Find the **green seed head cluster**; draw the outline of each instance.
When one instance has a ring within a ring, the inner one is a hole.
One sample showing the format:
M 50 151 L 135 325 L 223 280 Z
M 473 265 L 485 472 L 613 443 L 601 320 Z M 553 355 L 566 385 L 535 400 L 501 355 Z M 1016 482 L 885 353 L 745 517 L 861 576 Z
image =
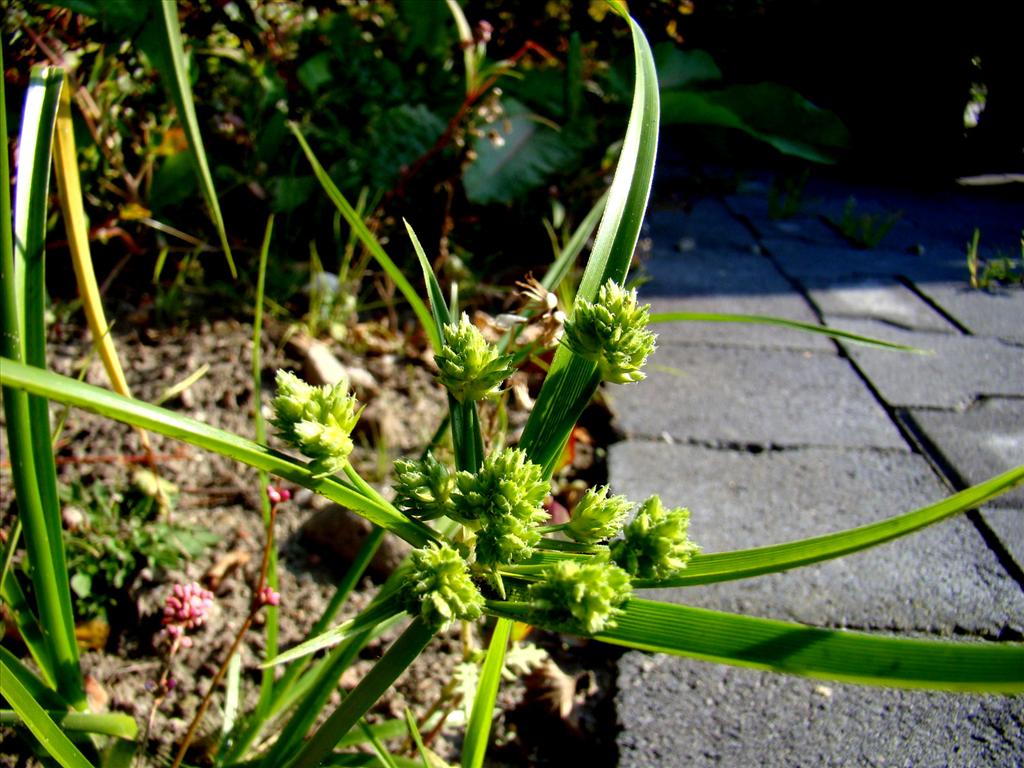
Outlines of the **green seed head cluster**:
M 313 387 L 288 371 L 280 370 L 276 374 L 277 396 L 271 401 L 275 414 L 272 422 L 279 432 L 280 437 L 295 447 L 304 455 L 314 460 L 311 466 L 316 476 L 334 474 L 344 467 L 353 447 L 350 435 L 361 413 L 358 403 L 343 386 L 331 386 Z
M 621 529 L 632 504 L 623 496 L 608 497 L 608 486 L 595 489 L 588 489 L 576 505 L 571 519 L 563 531 L 579 543 L 594 544 L 615 536 Z
M 429 452 L 424 460 L 397 459 L 394 463 L 396 481 L 394 488 L 396 492 L 395 505 L 411 516 L 424 520 L 436 519 L 451 512 L 451 495 L 455 487 L 455 476 Z
M 528 459 L 524 451 L 506 448 L 489 456 L 476 474 L 460 470 L 456 479 L 456 487 L 452 494 L 452 518 L 477 529 L 477 561 L 484 565 L 515 562 L 528 556 L 539 541 L 541 535 L 535 528 L 548 518 L 542 506 L 550 485 L 544 478 L 542 468 Z
M 464 557 L 448 543 L 432 544 L 414 551 L 410 554 L 410 570 L 403 592 L 406 610 L 415 615 L 419 614 L 429 626 L 439 629 L 455 620 L 475 620 L 481 615 L 485 601 L 471 578 Z
M 603 559 L 583 564 L 573 561 L 560 562 L 545 573 L 545 579 L 529 586 L 529 595 L 537 623 L 549 628 L 578 633 L 596 634 L 615 624 L 614 618 L 622 612 L 620 607 L 631 595 L 630 577 L 623 569 Z
M 665 578 L 685 568 L 691 557 L 701 549 L 688 536 L 689 510 L 684 508 L 664 509 L 659 496 L 652 496 L 642 504 L 635 517 L 625 529 L 625 538 L 613 543 L 611 551 L 612 559 L 632 576 L 643 578 Z
M 500 354 L 497 347 L 487 342 L 478 328 L 471 323 L 467 315 L 463 314 L 458 324 L 449 324 L 444 327 L 444 341 L 441 351 L 434 357 L 439 369 L 439 379 L 456 400 L 463 402 L 473 401 L 495 397 L 500 393 L 500 384 L 514 372 L 513 356 Z
M 639 381 L 646 377 L 640 370 L 655 347 L 655 335 L 647 329 L 649 318 L 649 305 L 637 306 L 637 291 L 625 289 L 609 279 L 600 289 L 595 304 L 582 300 L 577 301 L 572 317 L 565 324 L 564 340 L 575 353 L 598 363 L 602 380 L 621 384 Z

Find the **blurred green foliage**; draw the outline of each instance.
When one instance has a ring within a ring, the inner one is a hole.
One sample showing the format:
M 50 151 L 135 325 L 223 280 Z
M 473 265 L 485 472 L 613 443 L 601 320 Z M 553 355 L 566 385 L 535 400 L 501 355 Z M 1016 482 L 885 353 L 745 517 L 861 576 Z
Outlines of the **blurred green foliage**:
M 628 111 L 633 61 L 627 31 L 606 21 L 605 1 L 462 0 L 462 34 L 446 0 L 348 0 L 311 2 L 256 0 L 193 0 L 177 3 L 197 111 L 224 216 L 242 270 L 251 272 L 266 213 L 277 213 L 276 244 L 285 258 L 272 263 L 268 291 L 278 303 L 297 296 L 309 281 L 307 253 L 319 252 L 322 271 L 338 275 L 347 261 L 345 237 L 287 125 L 294 120 L 341 191 L 351 199 L 365 195 L 367 221 L 385 244 L 404 216 L 420 231 L 431 257 L 467 267 L 475 277 L 508 282 L 551 260 L 551 246 L 543 222 L 556 214 L 568 224 L 578 223 L 604 189 Z M 19 3 L 4 21 L 10 46 L 7 78 L 17 88 L 29 63 L 45 59 L 70 68 L 76 88 L 77 124 L 93 238 L 111 246 L 95 254 L 101 273 L 126 258 L 170 248 L 169 263 L 188 262 L 217 243 L 210 222 L 194 213 L 201 202 L 182 130 L 158 73 L 164 69 L 154 16 L 156 0 L 65 0 L 51 5 Z M 845 131 L 832 114 L 820 111 L 791 90 L 773 84 L 727 85 L 709 54 L 677 48 L 693 3 L 656 0 L 631 9 L 656 42 L 665 123 L 740 134 L 806 160 L 829 161 L 845 142 Z M 208 280 L 219 277 L 220 264 L 204 260 Z M 363 281 L 363 301 L 372 301 L 372 280 Z M 409 257 L 402 236 L 394 258 Z

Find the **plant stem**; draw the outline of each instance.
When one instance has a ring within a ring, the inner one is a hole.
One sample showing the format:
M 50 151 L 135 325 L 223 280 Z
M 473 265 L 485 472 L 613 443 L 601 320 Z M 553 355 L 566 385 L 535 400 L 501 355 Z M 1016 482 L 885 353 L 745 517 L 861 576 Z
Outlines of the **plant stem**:
M 250 610 L 235 637 L 223 661 L 214 676 L 191 722 L 171 768 L 179 768 L 194 737 L 200 723 L 208 708 L 216 689 L 226 672 L 230 661 L 239 648 L 241 642 L 256 616 L 263 607 L 260 597 L 265 585 L 270 559 L 270 554 L 274 541 L 273 531 L 276 518 L 277 504 L 271 505 L 270 518 L 267 528 L 267 536 L 263 552 L 260 571 Z
M 313 768 L 321 763 L 330 753 L 339 740 L 356 724 L 363 715 L 410 665 L 434 636 L 434 630 L 417 616 L 372 669 L 342 702 L 339 707 L 303 747 L 288 768 Z

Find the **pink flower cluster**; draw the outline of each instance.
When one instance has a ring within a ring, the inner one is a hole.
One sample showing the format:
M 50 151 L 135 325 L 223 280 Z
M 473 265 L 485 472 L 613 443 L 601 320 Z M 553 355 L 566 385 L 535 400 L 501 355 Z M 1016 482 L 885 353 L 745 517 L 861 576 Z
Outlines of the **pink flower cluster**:
M 203 624 L 213 603 L 214 597 L 213 593 L 203 588 L 196 581 L 189 584 L 176 584 L 165 602 L 162 622 L 169 637 L 184 647 L 191 647 L 193 641 L 185 634 L 186 630 L 193 629 Z

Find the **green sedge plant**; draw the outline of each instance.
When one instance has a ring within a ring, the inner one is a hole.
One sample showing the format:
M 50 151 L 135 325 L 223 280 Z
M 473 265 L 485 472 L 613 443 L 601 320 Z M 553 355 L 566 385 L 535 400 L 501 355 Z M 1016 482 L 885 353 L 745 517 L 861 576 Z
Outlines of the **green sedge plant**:
M 437 765 L 420 732 L 434 723 L 408 717 L 368 726 L 364 716 L 440 631 L 484 622 L 490 637 L 475 669 L 460 763 L 467 768 L 483 765 L 501 673 L 513 667 L 509 649 L 514 621 L 624 647 L 691 656 L 705 660 L 864 684 L 1011 694 L 1024 691 L 1024 644 L 975 644 L 904 639 L 869 633 L 833 630 L 654 601 L 638 596 L 640 588 L 697 585 L 788 570 L 876 546 L 976 506 L 1024 481 L 1023 466 L 923 508 L 873 524 L 800 541 L 733 552 L 703 553 L 690 538 L 688 511 L 675 500 L 622 498 L 606 487 L 587 490 L 567 523 L 551 524 L 543 506 L 572 428 L 602 382 L 624 387 L 642 379 L 644 362 L 656 343 L 650 324 L 671 319 L 800 325 L 773 318 L 718 315 L 651 315 L 624 286 L 650 193 L 658 136 L 659 94 L 651 49 L 637 24 L 616 4 L 632 33 L 636 77 L 630 119 L 591 251 L 559 344 L 518 445 L 487 448 L 479 417 L 481 403 L 495 397 L 523 357 L 486 341 L 446 298 L 410 225 L 407 230 L 423 271 L 428 301 L 421 298 L 320 167 L 308 143 L 293 129 L 317 176 L 347 222 L 409 301 L 429 337 L 450 408 L 444 429 L 452 441 L 451 464 L 430 451 L 396 464 L 395 502 L 388 501 L 350 465 L 351 433 L 363 406 L 342 386 L 313 387 L 285 370 L 277 374 L 272 423 L 283 452 L 269 446 L 257 411 L 256 441 L 45 370 L 41 289 L 48 153 L 46 121 L 23 120 L 15 225 L 4 215 L 0 232 L 4 297 L 2 381 L 9 447 L 27 565 L 24 576 L 10 567 L 19 536 L 8 537 L 0 583 L 35 665 L 0 647 L 0 721 L 24 725 L 39 749 L 62 766 L 127 765 L 135 750 L 136 728 L 130 717 L 89 713 L 77 656 L 50 438 L 48 401 L 72 405 L 224 455 L 305 488 L 362 514 L 377 527 L 306 641 L 283 652 L 277 647 L 273 609 L 280 597 L 275 591 L 274 498 L 270 493 L 263 510 L 267 536 L 257 596 L 229 657 L 259 609 L 268 608 L 268 639 L 258 704 L 243 715 L 231 704 L 214 758 L 216 765 L 304 766 L 360 764 L 355 745 L 369 742 L 384 765 Z M 414 551 L 361 613 L 341 624 L 334 618 L 384 535 L 399 535 Z M 341 676 L 369 640 L 396 626 L 402 631 L 375 665 L 332 710 L 328 704 Z M 164 617 L 181 630 L 201 620 L 208 596 L 198 588 L 181 586 Z M 219 680 L 226 680 L 227 701 L 238 701 L 239 665 L 225 658 L 173 762 L 179 766 Z M 413 758 L 387 752 L 383 739 L 407 736 Z M 261 257 L 261 287 L 272 229 L 269 222 Z M 9 171 L 4 153 L 0 194 L 7 195 Z M 258 288 L 255 347 L 258 351 L 262 288 Z

